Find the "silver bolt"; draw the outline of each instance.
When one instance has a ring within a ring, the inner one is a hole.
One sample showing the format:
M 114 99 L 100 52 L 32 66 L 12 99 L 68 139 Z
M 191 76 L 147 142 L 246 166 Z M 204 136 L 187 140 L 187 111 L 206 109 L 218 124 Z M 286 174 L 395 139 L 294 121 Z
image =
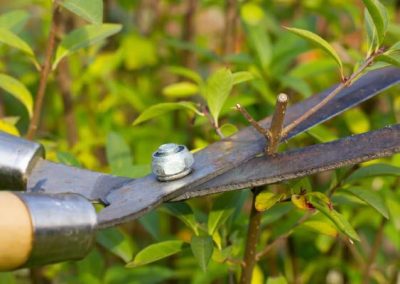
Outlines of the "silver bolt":
M 168 143 L 160 146 L 157 151 L 153 153 L 152 158 L 152 171 L 156 176 L 158 180 L 163 181 L 170 181 L 174 180 L 179 179 L 189 174 L 192 170 L 192 166 L 194 162 L 194 158 L 192 154 L 188 151 L 187 147 L 183 145 L 179 145 L 172 143 Z

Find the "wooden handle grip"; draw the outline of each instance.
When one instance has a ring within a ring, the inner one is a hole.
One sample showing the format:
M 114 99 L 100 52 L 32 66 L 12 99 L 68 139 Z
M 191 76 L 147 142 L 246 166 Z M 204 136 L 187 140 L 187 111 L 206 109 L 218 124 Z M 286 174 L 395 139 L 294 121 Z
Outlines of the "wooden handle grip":
M 12 270 L 20 267 L 27 262 L 28 259 L 32 250 L 33 242 L 33 228 L 30 214 L 27 208 L 20 198 L 19 198 L 14 194 L 10 192 L 0 192 L 0 271 L 8 270 Z

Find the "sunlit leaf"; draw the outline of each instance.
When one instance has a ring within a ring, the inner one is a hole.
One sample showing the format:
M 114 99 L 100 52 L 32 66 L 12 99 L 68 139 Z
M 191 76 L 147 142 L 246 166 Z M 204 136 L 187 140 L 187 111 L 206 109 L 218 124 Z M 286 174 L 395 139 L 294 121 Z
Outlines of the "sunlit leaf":
M 101 24 L 103 20 L 103 0 L 62 0 L 58 3 L 65 8 L 82 18 L 94 24 Z
M 96 235 L 96 239 L 98 243 L 114 254 L 119 257 L 126 262 L 130 261 L 132 259 L 134 250 L 134 245 L 129 235 L 124 232 L 118 228 L 110 228 L 103 230 L 99 231 Z
M 220 128 L 220 130 L 225 137 L 228 137 L 234 134 L 238 131 L 238 129 L 235 125 L 231 124 L 227 124 L 229 123 L 222 125 Z
M 199 87 L 195 84 L 188 82 L 180 82 L 178 83 L 172 84 L 168 86 L 166 86 L 163 90 L 163 94 L 168 97 L 175 98 L 182 98 L 191 96 L 197 94 L 199 91 Z
M 313 196 L 309 196 L 308 199 L 311 204 L 319 211 L 331 220 L 335 225 L 338 229 L 340 231 L 344 234 L 351 238 L 351 239 L 359 241 L 360 240 L 358 235 L 356 232 L 347 220 L 339 213 L 327 205 L 326 201 L 319 198 L 315 195 Z
M 379 193 L 374 191 L 371 189 L 364 189 L 355 187 L 351 187 L 351 188 L 346 189 L 346 192 L 350 192 L 352 194 L 365 202 L 371 206 L 375 209 L 387 219 L 389 219 L 389 214 L 388 209 L 383 199 Z
M 351 131 L 354 134 L 360 134 L 366 132 L 370 130 L 370 124 L 368 116 L 359 108 L 352 108 L 344 113 L 343 115 L 347 126 Z
M 205 97 L 212 116 L 214 120 L 215 125 L 218 126 L 218 120 L 220 112 L 233 87 L 233 77 L 231 72 L 228 68 L 224 68 L 216 71 L 208 78 L 205 89 Z
M 285 27 L 287 30 L 309 41 L 317 46 L 323 50 L 327 53 L 335 60 L 339 67 L 342 78 L 344 77 L 343 70 L 343 64 L 339 56 L 333 47 L 326 41 L 318 35 L 312 32 L 306 30 L 294 28 Z
M 17 128 L 12 124 L 2 119 L 0 119 L 0 131 L 2 131 L 15 136 L 20 136 L 20 134 Z
M 190 206 L 187 204 L 183 202 L 178 202 L 180 203 L 168 203 L 164 204 L 164 208 L 168 211 L 167 212 L 177 217 L 178 218 L 194 231 L 194 232 L 197 236 L 199 234 L 198 230 L 197 223 L 195 216 Z
M 169 68 L 168 66 L 168 71 L 174 74 L 184 77 L 193 81 L 197 83 L 197 84 L 201 84 L 203 83 L 203 79 L 202 78 L 199 74 L 192 70 L 184 67 L 178 66 L 170 66 Z
M 279 276 L 275 277 L 268 277 L 266 284 L 287 284 L 288 282 L 284 276 Z
M 305 132 L 317 140 L 318 142 L 323 143 L 329 142 L 334 140 L 338 139 L 338 136 L 334 134 L 334 132 L 330 129 L 323 125 L 317 125 L 306 131 L 308 132 Z
M 278 202 L 284 197 L 284 194 L 278 194 L 271 192 L 267 189 L 262 191 L 256 196 L 255 205 L 255 207 L 257 211 L 266 211 Z
M 254 79 L 254 77 L 252 73 L 245 71 L 240 71 L 242 72 L 237 72 L 232 74 L 233 78 L 233 85 L 239 84 L 243 82 L 249 81 Z
M 346 183 L 349 183 L 367 178 L 378 176 L 400 176 L 400 167 L 393 166 L 388 164 L 373 164 L 373 165 L 362 167 L 353 173 L 346 179 Z
M 207 267 L 212 255 L 214 247 L 213 246 L 213 242 L 211 236 L 193 236 L 191 242 L 191 249 L 195 257 L 203 271 L 207 271 Z
M 247 25 L 247 39 L 248 37 L 250 47 L 253 49 L 262 71 L 267 73 L 270 71 L 269 68 L 272 58 L 272 46 L 271 41 L 268 34 L 263 25 Z
M 29 90 L 21 82 L 14 78 L 5 74 L 0 74 L 0 88 L 4 90 L 9 93 L 21 102 L 26 108 L 30 117 L 32 116 L 33 108 L 33 103 L 32 96 Z
M 0 28 L 0 42 L 1 42 L 10 46 L 18 49 L 30 56 L 34 58 L 34 53 L 30 46 L 21 38 L 15 34 L 11 31 L 4 28 Z
M 197 109 L 195 104 L 191 102 L 179 102 L 175 103 L 160 103 L 152 106 L 148 108 L 143 112 L 139 115 L 139 116 L 133 123 L 134 126 L 151 119 L 165 114 L 169 112 L 182 109 L 184 110 L 188 110 L 202 116 L 203 114 Z
M 74 157 L 71 153 L 65 152 L 57 152 L 57 158 L 60 163 L 70 166 L 77 167 L 81 167 L 81 165 L 78 160 L 77 160 L 75 156 Z
M 15 33 L 18 33 L 22 28 L 25 24 L 28 19 L 29 19 L 30 15 L 29 13 L 23 10 L 14 10 L 0 15 L 0 28 L 3 28 L 11 31 Z
M 310 230 L 314 231 L 318 233 L 324 234 L 329 236 L 336 237 L 338 233 L 337 232 L 336 228 L 334 227 L 329 223 L 321 221 L 313 220 L 308 220 L 310 221 L 306 221 L 302 224 L 301 224 L 299 228 L 306 228 Z
M 185 242 L 178 240 L 172 240 L 170 241 L 166 241 L 153 244 L 145 248 L 138 253 L 135 257 L 133 261 L 127 264 L 127 267 L 135 267 L 148 264 L 157 261 L 175 254 L 183 250 L 185 246 Z
M 62 40 L 57 49 L 53 65 L 53 69 L 55 69 L 60 61 L 65 57 L 78 50 L 87 47 L 104 39 L 120 31 L 122 26 L 118 24 L 101 24 L 99 25 L 87 25 L 77 29 L 66 35 Z
M 367 36 L 368 47 L 369 53 L 370 53 L 375 50 L 376 50 L 377 46 L 379 46 L 378 41 L 376 29 L 373 21 L 370 14 L 366 8 L 364 11 L 365 28 Z
M 305 195 L 299 195 L 293 194 L 291 197 L 291 202 L 298 208 L 302 210 L 308 210 L 313 209 L 308 202 Z
M 379 46 L 382 43 L 386 33 L 388 24 L 388 17 L 386 9 L 379 1 L 380 0 L 363 0 L 363 2 L 367 9 L 373 21 L 376 31 Z

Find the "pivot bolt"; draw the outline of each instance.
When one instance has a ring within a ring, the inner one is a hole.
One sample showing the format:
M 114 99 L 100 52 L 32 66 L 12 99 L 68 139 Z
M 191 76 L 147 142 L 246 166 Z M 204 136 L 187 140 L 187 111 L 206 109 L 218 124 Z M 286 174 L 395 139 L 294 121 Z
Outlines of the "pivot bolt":
M 183 145 L 179 145 L 172 143 L 168 143 L 160 146 L 157 151 L 153 153 L 152 158 L 152 171 L 156 176 L 159 181 L 170 181 L 174 180 L 179 179 L 187 175 L 192 171 L 192 167 L 194 160 L 193 154 L 188 151 L 187 147 Z

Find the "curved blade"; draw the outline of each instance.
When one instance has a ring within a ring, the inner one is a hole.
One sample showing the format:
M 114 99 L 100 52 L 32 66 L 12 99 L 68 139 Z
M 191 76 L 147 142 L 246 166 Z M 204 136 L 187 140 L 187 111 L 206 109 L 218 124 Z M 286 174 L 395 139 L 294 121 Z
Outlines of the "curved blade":
M 247 127 L 231 137 L 211 145 L 205 149 L 195 154 L 194 172 L 185 178 L 172 182 L 160 183 L 151 175 L 144 178 L 128 182 L 121 187 L 110 192 L 106 199 L 111 204 L 99 213 L 99 220 L 102 227 L 115 225 L 133 219 L 154 208 L 163 202 L 173 199 L 198 186 L 246 162 L 262 152 L 265 146 L 265 140 L 252 127 Z M 387 68 L 368 73 L 351 86 L 341 92 L 326 105 L 288 134 L 288 138 L 295 136 L 313 126 L 329 119 L 341 113 L 345 110 L 370 98 L 392 85 L 400 82 L 400 69 Z M 285 124 L 288 124 L 329 94 L 329 90 L 288 108 Z M 260 123 L 268 129 L 270 122 L 270 116 Z

